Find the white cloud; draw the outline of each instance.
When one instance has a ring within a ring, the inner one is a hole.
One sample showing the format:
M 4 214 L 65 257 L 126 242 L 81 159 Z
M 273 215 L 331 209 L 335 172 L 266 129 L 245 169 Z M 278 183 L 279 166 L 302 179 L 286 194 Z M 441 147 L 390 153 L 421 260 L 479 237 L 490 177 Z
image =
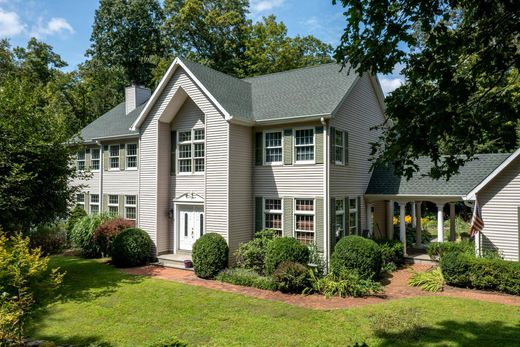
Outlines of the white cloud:
M 24 26 L 20 19 L 20 18 L 16 12 L 11 12 L 0 9 L 0 38 L 6 37 L 10 37 L 15 36 L 21 34 L 24 30 Z
M 262 12 L 269 11 L 275 8 L 282 6 L 284 2 L 284 0 L 252 0 L 250 6 L 251 12 L 254 14 L 258 14 Z
M 312 17 L 308 19 L 302 23 L 306 26 L 309 31 L 314 31 L 318 29 L 322 29 L 323 27 L 317 17 Z
M 48 22 L 45 25 L 40 17 L 37 26 L 32 29 L 31 36 L 39 38 L 46 36 L 50 36 L 56 34 L 65 35 L 72 34 L 76 31 L 74 29 L 65 18 L 55 17 Z
M 383 91 L 386 97 L 386 95 L 387 95 L 402 85 L 403 85 L 403 83 L 402 79 L 398 78 L 390 78 L 382 77 L 379 79 Z

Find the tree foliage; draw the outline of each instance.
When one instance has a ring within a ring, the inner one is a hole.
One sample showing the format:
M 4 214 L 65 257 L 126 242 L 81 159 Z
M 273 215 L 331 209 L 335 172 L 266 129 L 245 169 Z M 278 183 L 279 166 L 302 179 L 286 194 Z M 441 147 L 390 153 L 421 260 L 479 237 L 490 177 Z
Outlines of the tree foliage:
M 418 168 L 414 161 L 421 155 L 430 156 L 435 164 L 428 174 L 435 178 L 448 177 L 456 173 L 461 165 L 470 160 L 479 152 L 496 151 L 510 151 L 516 147 L 517 137 L 515 131 L 519 117 L 519 101 L 520 89 L 519 76 L 520 54 L 518 34 L 520 30 L 520 7 L 513 1 L 507 0 L 485 1 L 427 1 L 333 0 L 342 4 L 345 9 L 347 24 L 339 46 L 335 49 L 335 58 L 342 63 L 350 62 L 357 72 L 390 73 L 396 65 L 402 65 L 406 83 L 386 98 L 388 122 L 382 126 L 382 136 L 379 142 L 373 145 L 373 155 L 377 162 L 395 165 L 397 174 L 411 176 Z

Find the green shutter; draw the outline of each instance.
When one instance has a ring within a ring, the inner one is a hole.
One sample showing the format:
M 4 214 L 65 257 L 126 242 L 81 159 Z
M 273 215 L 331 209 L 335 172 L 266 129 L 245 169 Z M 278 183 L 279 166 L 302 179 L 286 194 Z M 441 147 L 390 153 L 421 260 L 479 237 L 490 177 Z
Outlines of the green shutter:
M 335 198 L 331 198 L 330 201 L 330 205 L 329 209 L 330 213 L 329 212 L 330 218 L 330 228 L 329 232 L 330 238 L 330 254 L 334 253 L 333 252 L 336 241 L 336 222 L 335 224 L 336 216 L 336 212 L 335 208 L 336 200 Z
M 315 219 L 316 217 L 315 224 L 315 239 L 317 248 L 320 252 L 324 252 L 324 203 L 323 198 L 315 198 Z
M 292 165 L 293 161 L 292 155 L 293 153 L 293 129 L 284 129 L 283 134 L 283 147 L 284 165 Z
M 84 194 L 84 205 L 86 213 L 89 214 L 90 212 L 89 206 L 90 202 L 90 193 L 88 192 Z
M 294 236 L 293 229 L 293 198 L 287 197 L 283 199 L 283 236 L 287 236 L 290 237 Z
M 119 150 L 119 169 L 121 170 L 125 170 L 126 165 L 125 150 L 125 144 L 121 144 Z
M 361 198 L 359 195 L 357 198 L 357 206 L 358 210 L 357 217 L 357 233 L 358 235 L 362 235 L 361 215 Z
M 256 197 L 255 200 L 255 232 L 260 231 L 264 229 L 263 224 L 263 198 L 261 197 Z
M 171 159 L 170 168 L 170 175 L 172 176 L 176 175 L 176 132 L 177 131 L 173 130 L 171 132 L 171 150 L 170 161 Z
M 349 160 L 349 133 L 345 131 L 344 134 L 344 149 L 345 147 L 344 154 L 345 155 L 344 162 L 346 164 L 348 164 Z
M 323 126 L 317 126 L 315 129 L 315 137 L 316 141 L 315 148 L 315 163 L 318 164 L 323 164 L 324 161 L 323 156 L 323 147 L 324 141 L 323 130 L 324 130 Z
M 345 197 L 345 230 L 343 235 L 341 236 L 349 235 L 350 233 L 350 213 L 349 196 Z
M 90 161 L 91 155 L 90 150 L 91 152 L 90 148 L 87 148 L 85 151 L 85 171 L 89 171 L 90 169 Z
M 104 171 L 108 171 L 109 167 L 109 147 L 108 145 L 104 145 L 103 148 L 103 169 Z
M 107 210 L 108 212 L 108 194 L 103 194 L 102 201 L 102 211 L 106 212 Z
M 124 218 L 125 217 L 124 208 L 125 199 L 125 195 L 121 194 L 120 194 L 118 198 L 118 202 L 119 204 L 118 208 L 119 216 Z
M 330 161 L 333 165 L 335 162 L 335 132 L 336 128 L 334 127 L 330 127 L 330 155 L 329 153 L 330 159 Z
M 256 132 L 255 135 L 255 165 L 259 166 L 263 165 L 263 133 L 261 132 Z

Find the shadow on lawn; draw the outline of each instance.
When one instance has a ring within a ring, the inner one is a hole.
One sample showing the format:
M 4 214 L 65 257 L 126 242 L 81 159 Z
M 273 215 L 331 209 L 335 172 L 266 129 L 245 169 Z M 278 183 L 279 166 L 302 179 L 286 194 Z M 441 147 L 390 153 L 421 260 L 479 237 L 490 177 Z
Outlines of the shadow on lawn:
M 410 328 L 406 330 L 395 331 L 379 330 L 374 331 L 375 335 L 382 340 L 380 346 L 393 346 L 410 345 L 417 346 L 444 345 L 448 344 L 462 347 L 487 346 L 519 346 L 520 336 L 520 322 L 510 322 L 516 326 L 508 325 L 507 327 L 503 322 L 497 321 L 482 323 L 468 321 L 463 323 L 447 320 L 432 326 L 427 327 L 419 325 Z
M 79 335 L 65 338 L 61 336 L 55 336 L 51 335 L 49 336 L 45 336 L 43 340 L 46 341 L 51 341 L 55 344 L 59 346 L 66 346 L 77 347 L 81 346 L 90 347 L 112 347 L 113 345 L 107 342 L 103 342 L 99 337 L 93 336 L 84 337 Z

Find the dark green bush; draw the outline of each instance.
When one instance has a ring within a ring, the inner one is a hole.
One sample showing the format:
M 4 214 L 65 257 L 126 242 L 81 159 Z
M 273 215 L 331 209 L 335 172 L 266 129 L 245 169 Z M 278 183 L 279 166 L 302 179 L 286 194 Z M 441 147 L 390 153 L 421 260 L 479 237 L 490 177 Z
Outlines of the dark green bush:
M 67 246 L 67 232 L 62 224 L 57 223 L 55 224 L 46 224 L 32 229 L 29 236 L 31 248 L 35 248 L 39 247 L 45 255 L 57 254 L 62 252 Z
M 241 244 L 235 254 L 237 267 L 253 270 L 259 274 L 263 274 L 265 269 L 265 256 L 268 246 L 276 236 L 276 231 L 267 229 L 256 233 L 254 239 L 246 243 Z
M 324 277 L 318 276 L 314 271 L 310 273 L 310 277 L 311 285 L 304 290 L 304 294 L 311 293 L 319 293 L 324 295 L 328 298 L 333 296 L 348 297 L 363 297 L 383 292 L 382 285 L 378 282 L 373 280 L 361 278 L 359 274 L 356 272 L 345 270 L 338 274 L 330 272 Z
M 301 293 L 306 288 L 310 286 L 310 278 L 309 269 L 304 265 L 290 261 L 284 261 L 278 265 L 272 276 L 274 280 L 278 285 L 279 290 L 283 292 L 290 293 Z
M 431 259 L 437 260 L 447 253 L 461 253 L 474 254 L 475 250 L 473 242 L 466 241 L 462 241 L 458 242 L 448 241 L 450 242 L 436 242 L 432 243 L 428 246 L 427 251 Z
M 396 240 L 375 240 L 379 247 L 381 252 L 382 266 L 382 272 L 391 272 L 402 266 L 404 263 L 404 249 L 403 245 L 400 241 Z
M 119 267 L 127 267 L 138 266 L 146 264 L 150 259 L 153 243 L 148 234 L 140 228 L 129 228 L 119 233 L 114 239 L 112 246 L 112 260 L 114 264 Z
M 232 269 L 226 269 L 220 272 L 216 277 L 217 280 L 224 282 L 233 284 L 261 289 L 274 291 L 278 290 L 278 286 L 276 282 L 270 277 L 262 276 L 250 269 L 238 268 Z
M 84 217 L 88 215 L 87 214 L 83 207 L 79 206 L 81 205 L 76 205 L 72 210 L 68 219 L 65 227 L 68 233 L 71 233 L 76 223 Z
M 269 244 L 265 258 L 265 268 L 267 274 L 272 274 L 281 262 L 290 261 L 302 264 L 308 264 L 310 252 L 307 246 L 302 244 L 294 238 L 290 237 L 279 237 L 281 238 L 276 238 Z
M 360 236 L 351 235 L 341 239 L 336 245 L 331 258 L 331 271 L 337 275 L 343 272 L 344 270 L 357 272 L 362 279 L 377 279 L 381 271 L 381 254 L 380 247 L 372 240 L 364 238 Z
M 494 290 L 516 295 L 520 295 L 520 263 L 498 259 L 478 258 L 473 255 L 465 253 L 453 253 L 448 253 L 441 257 L 441 269 L 447 284 L 459 287 L 466 287 L 487 290 Z
M 214 233 L 207 233 L 202 236 L 193 244 L 192 257 L 195 274 L 199 277 L 204 278 L 213 278 L 222 270 L 227 267 L 229 249 L 225 239 L 220 234 Z
M 70 234 L 70 239 L 74 246 L 80 249 L 83 256 L 89 258 L 101 257 L 101 253 L 98 246 L 95 242 L 93 235 L 95 230 L 103 223 L 113 218 L 113 217 L 106 213 L 101 213 L 103 214 L 88 215 L 76 222 Z

